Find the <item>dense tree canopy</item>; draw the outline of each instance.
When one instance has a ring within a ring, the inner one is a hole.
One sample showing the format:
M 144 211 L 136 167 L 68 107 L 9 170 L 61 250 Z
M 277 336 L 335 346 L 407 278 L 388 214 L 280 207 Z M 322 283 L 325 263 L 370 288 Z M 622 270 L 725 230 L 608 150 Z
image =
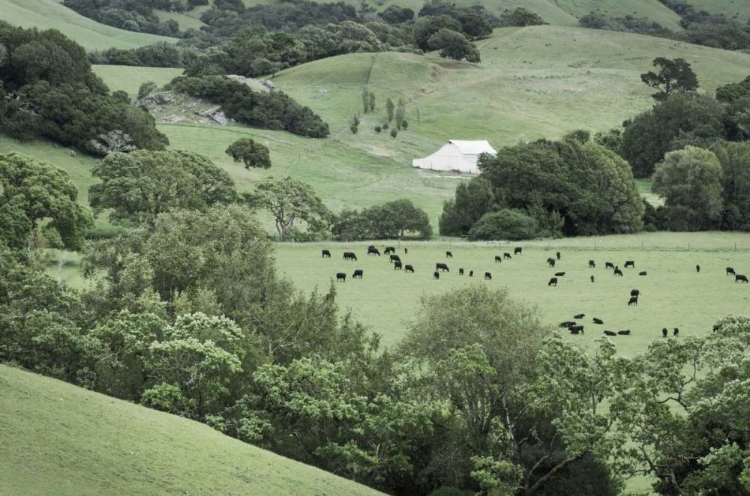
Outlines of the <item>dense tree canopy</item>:
M 468 197 L 469 187 L 458 190 L 455 202 L 446 204 L 441 221 L 441 233 L 459 232 L 491 210 L 506 208 L 522 210 L 538 222 L 539 229 L 547 234 L 583 235 L 636 232 L 642 228 L 643 207 L 629 165 L 613 152 L 593 143 L 584 143 L 571 138 L 558 142 L 540 141 L 503 148 L 493 157 L 485 156 L 480 163 L 480 178 L 491 185 L 491 196 L 483 183 L 474 184 L 480 195 L 474 198 Z
M 57 232 L 64 248 L 71 250 L 77 250 L 82 248 L 85 232 L 93 226 L 91 213 L 78 203 L 78 191 L 65 172 L 52 165 L 18 153 L 0 154 L 0 233 L 0 243 L 16 249 L 24 247 L 32 230 L 42 222 L 48 220 L 45 228 Z
M 692 93 L 696 91 L 699 86 L 697 78 L 689 63 L 683 59 L 679 58 L 673 60 L 662 57 L 657 57 L 653 62 L 654 66 L 660 68 L 658 73 L 650 71 L 641 75 L 641 80 L 650 87 L 656 88 L 660 91 L 652 95 L 657 101 L 664 101 L 671 95 L 677 93 Z
M 432 228 L 426 212 L 413 205 L 411 201 L 404 199 L 368 208 L 360 212 L 355 210 L 345 210 L 337 215 L 331 230 L 334 237 L 339 240 L 397 239 L 412 237 L 420 239 L 429 239 L 432 235 Z
M 722 138 L 724 134 L 724 108 L 713 97 L 677 94 L 654 106 L 654 108 L 635 117 L 626 127 L 623 135 L 621 149 L 622 156 L 632 165 L 634 175 L 639 178 L 650 176 L 656 163 L 660 162 L 668 151 L 682 148 L 687 144 L 693 144 L 698 140 L 708 141 Z
M 253 139 L 247 138 L 243 138 L 232 143 L 224 153 L 230 155 L 235 162 L 242 162 L 247 169 L 252 168 L 264 168 L 266 169 L 271 167 L 271 162 L 268 148 L 260 143 L 256 143 Z
M 153 223 L 159 214 L 180 209 L 205 210 L 212 205 L 229 203 L 237 199 L 234 185 L 229 175 L 205 157 L 195 153 L 176 150 L 158 152 L 140 151 L 129 153 L 112 153 L 96 165 L 91 174 L 103 182 L 90 187 L 89 200 L 95 214 L 111 208 L 109 216 L 113 222 L 128 223 Z

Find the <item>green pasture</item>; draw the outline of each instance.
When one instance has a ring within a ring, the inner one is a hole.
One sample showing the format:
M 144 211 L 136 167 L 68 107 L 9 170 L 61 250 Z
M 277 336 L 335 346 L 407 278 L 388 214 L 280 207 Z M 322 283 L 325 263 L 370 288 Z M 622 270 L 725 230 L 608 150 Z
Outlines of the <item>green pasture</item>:
M 40 29 L 55 29 L 75 40 L 88 50 L 100 50 L 112 47 L 125 48 L 134 48 L 162 41 L 173 42 L 177 39 L 143 33 L 138 33 L 122 30 L 101 24 L 82 16 L 63 6 L 56 0 L 0 0 L 0 19 L 9 23 L 27 28 L 34 27 Z
M 423 296 L 445 291 L 467 284 L 484 284 L 499 288 L 508 288 L 514 298 L 538 306 L 546 322 L 553 325 L 584 312 L 585 336 L 569 336 L 588 347 L 605 330 L 632 330 L 632 336 L 614 338 L 621 353 L 628 355 L 642 351 L 655 339 L 661 339 L 661 329 L 679 327 L 681 336 L 707 334 L 717 319 L 732 313 L 746 313 L 750 307 L 750 284 L 735 284 L 733 277 L 725 276 L 725 267 L 732 266 L 739 273 L 750 274 L 750 235 L 719 233 L 645 233 L 637 235 L 583 238 L 506 244 L 451 241 L 387 243 L 396 246 L 403 263 L 414 265 L 415 274 L 394 270 L 387 256 L 366 256 L 367 242 L 347 243 L 277 244 L 277 267 L 301 289 L 308 292 L 315 288 L 324 291 L 334 283 L 341 308 L 350 308 L 355 317 L 383 336 L 384 345 L 394 345 L 403 336 Z M 514 246 L 523 246 L 523 255 L 498 263 L 494 262 L 494 256 L 513 251 Z M 627 306 L 630 289 L 639 289 L 643 294 L 637 307 Z M 436 261 L 447 263 L 451 272 L 440 274 L 440 280 L 432 279 Z M 624 277 L 616 277 L 604 265 L 609 260 L 624 270 Z M 546 259 L 557 251 L 562 253 L 554 269 L 547 266 Z M 557 271 L 565 271 L 556 287 L 548 287 L 548 281 Z M 343 251 L 355 251 L 357 262 L 343 261 Z M 350 279 L 354 269 L 364 269 L 362 280 Z M 346 283 L 335 282 L 336 272 L 346 272 Z M 623 269 L 626 260 L 635 260 L 636 269 Z M 323 247 L 331 250 L 332 258 L 320 258 Z M 604 320 L 604 326 L 593 325 L 592 316 Z M 594 270 L 587 267 L 591 258 L 598 264 Z M 492 280 L 483 280 L 485 271 L 491 272 Z M 459 276 L 458 268 L 464 268 L 467 275 Z M 382 251 L 386 242 L 375 242 Z M 453 258 L 446 258 L 446 250 L 452 251 Z M 646 271 L 648 276 L 638 276 L 639 271 Z M 474 270 L 474 278 L 467 277 L 470 270 Z M 595 275 L 595 283 L 590 282 L 590 275 Z M 699 274 L 694 267 L 702 266 Z
M 164 68 L 142 67 L 110 65 L 93 65 L 94 72 L 105 81 L 111 91 L 123 90 L 133 99 L 137 96 L 138 90 L 141 84 L 148 81 L 152 81 L 161 87 L 183 73 L 183 69 L 171 68 Z
M 200 16 L 194 17 L 189 13 L 169 12 L 156 10 L 155 13 L 162 23 L 169 20 L 174 20 L 178 22 L 181 32 L 190 29 L 194 29 L 198 30 L 205 25 L 200 19 Z
M 750 3 L 740 0 L 689 0 L 688 3 L 694 6 L 699 10 L 704 10 L 712 13 L 723 14 L 730 18 L 735 17 L 742 21 L 747 21 L 750 16 Z
M 0 365 L 0 492 L 4 495 L 97 495 L 246 495 L 250 494 L 325 495 L 333 496 L 379 494 L 373 490 L 309 466 L 293 461 L 222 435 L 206 425 L 135 405 L 35 374 Z

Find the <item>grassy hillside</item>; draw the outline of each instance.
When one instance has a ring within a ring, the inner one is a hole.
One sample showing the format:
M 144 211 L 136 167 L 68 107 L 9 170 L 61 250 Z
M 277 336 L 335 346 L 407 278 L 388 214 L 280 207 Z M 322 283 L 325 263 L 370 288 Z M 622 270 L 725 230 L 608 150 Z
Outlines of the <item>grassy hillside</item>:
M 750 3 L 744 0 L 689 0 L 688 3 L 693 5 L 700 10 L 705 10 L 712 13 L 719 13 L 731 17 L 737 16 L 742 20 L 747 20 L 750 16 Z
M 27 28 L 34 27 L 41 29 L 56 29 L 74 39 L 88 50 L 99 49 L 105 49 L 110 47 L 133 48 L 155 43 L 159 41 L 177 41 L 171 38 L 141 33 L 135 33 L 103 25 L 84 17 L 61 5 L 59 1 L 53 0 L 0 0 L 0 19 L 9 23 Z
M 292 495 L 355 495 L 378 494 L 368 488 L 221 435 L 207 426 L 87 391 L 59 381 L 0 365 L 0 473 L 1 494 L 9 496 L 19 495 L 215 495 L 279 494 Z
M 138 89 L 143 82 L 152 81 L 162 86 L 183 73 L 183 69 L 169 68 L 160 68 L 106 65 L 95 65 L 93 68 L 94 72 L 104 80 L 112 91 L 122 90 L 126 92 L 133 98 L 137 95 Z

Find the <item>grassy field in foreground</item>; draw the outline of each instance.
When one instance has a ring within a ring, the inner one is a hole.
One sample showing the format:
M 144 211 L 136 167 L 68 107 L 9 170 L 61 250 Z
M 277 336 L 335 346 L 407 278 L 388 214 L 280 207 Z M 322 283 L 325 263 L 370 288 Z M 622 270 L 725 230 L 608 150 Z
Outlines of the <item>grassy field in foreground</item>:
M 56 29 L 75 40 L 88 50 L 102 50 L 110 47 L 127 48 L 134 48 L 162 41 L 174 42 L 176 39 L 143 33 L 138 33 L 122 30 L 101 24 L 84 17 L 61 5 L 60 1 L 52 0 L 0 0 L 0 19 L 9 23 L 27 28 L 35 27 L 39 29 Z
M 679 327 L 682 336 L 706 334 L 717 319 L 728 314 L 747 312 L 750 307 L 750 284 L 735 284 L 733 277 L 725 276 L 725 267 L 732 266 L 739 272 L 750 275 L 750 235 L 718 233 L 654 233 L 639 235 L 570 239 L 508 244 L 452 242 L 405 242 L 396 250 L 403 262 L 414 265 L 414 275 L 394 270 L 387 257 L 365 256 L 367 243 L 277 244 L 277 265 L 301 290 L 309 291 L 316 287 L 323 291 L 334 281 L 337 272 L 347 272 L 346 283 L 335 283 L 341 308 L 350 308 L 354 316 L 382 335 L 385 345 L 395 345 L 404 334 L 422 296 L 435 294 L 470 283 L 508 289 L 514 298 L 538 306 L 545 320 L 552 325 L 570 319 L 576 314 L 585 312 L 585 336 L 569 336 L 585 345 L 591 344 L 605 330 L 631 329 L 632 336 L 615 338 L 619 351 L 627 355 L 644 350 L 655 339 L 661 339 L 661 329 Z M 624 269 L 624 277 L 616 277 L 604 265 L 608 260 L 623 268 L 625 260 L 635 260 L 636 269 Z M 523 254 L 501 263 L 494 263 L 494 256 L 513 251 L 513 246 L 524 246 Z M 639 289 L 643 293 L 638 307 L 627 307 L 630 289 Z M 432 279 L 436 262 L 446 262 L 451 270 L 436 280 Z M 547 266 L 546 259 L 560 250 L 562 257 L 554 269 Z M 555 287 L 548 287 L 547 282 L 558 270 L 566 273 Z M 355 251 L 358 262 L 344 262 L 342 256 L 344 250 Z M 364 269 L 363 280 L 351 280 L 354 269 Z M 321 259 L 321 248 L 330 248 L 332 259 Z M 605 321 L 603 326 L 593 325 L 591 319 L 595 316 Z M 492 272 L 492 280 L 483 280 L 484 271 Z M 587 269 L 590 259 L 596 260 L 596 269 Z M 464 268 L 467 275 L 459 276 L 458 268 Z M 453 258 L 446 259 L 446 250 L 452 251 Z M 701 264 L 701 273 L 696 273 L 695 264 Z M 647 271 L 647 276 L 638 276 L 639 271 Z M 470 270 L 474 270 L 474 278 L 467 277 Z M 590 275 L 595 275 L 595 284 L 590 282 Z M 375 242 L 382 249 L 385 243 Z
M 354 495 L 379 494 L 363 486 L 227 437 L 202 424 L 131 404 L 41 376 L 0 365 L 0 493 L 7 496 L 18 495 L 235 495 L 264 494 L 349 496 Z

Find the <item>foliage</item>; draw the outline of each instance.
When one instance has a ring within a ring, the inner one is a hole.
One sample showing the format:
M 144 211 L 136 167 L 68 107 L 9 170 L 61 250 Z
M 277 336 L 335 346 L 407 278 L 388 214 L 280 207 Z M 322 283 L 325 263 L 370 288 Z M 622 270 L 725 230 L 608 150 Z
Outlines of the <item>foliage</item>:
M 236 141 L 229 146 L 225 152 L 232 157 L 235 162 L 240 162 L 244 163 L 246 169 L 255 168 L 263 168 L 267 169 L 271 167 L 271 162 L 268 148 L 261 143 L 257 143 L 252 139 L 246 137 Z
M 105 64 L 135 66 L 158 67 L 182 67 L 185 61 L 190 59 L 191 53 L 183 50 L 171 43 L 165 42 L 160 42 L 155 44 L 131 49 L 111 48 L 101 51 L 95 51 L 88 54 L 89 61 L 94 64 Z
M 395 5 L 390 5 L 379 14 L 384 21 L 390 24 L 399 24 L 410 21 L 414 18 L 414 12 L 411 8 L 406 8 Z
M 159 86 L 155 82 L 151 81 L 147 81 L 142 83 L 139 87 L 137 95 L 137 99 L 140 100 L 148 96 L 157 90 Z
M 86 231 L 93 227 L 93 222 L 90 212 L 78 204 L 78 191 L 65 172 L 49 164 L 18 153 L 11 153 L 0 156 L 0 242 L 19 250 L 24 248 L 30 234 L 41 222 L 45 222 L 45 229 L 56 231 L 64 247 L 70 250 L 78 250 L 82 248 Z
M 455 19 L 447 15 L 442 15 L 438 16 L 431 16 L 421 17 L 414 23 L 413 28 L 414 44 L 419 48 L 426 51 L 431 49 L 429 42 L 430 38 L 441 30 L 446 29 L 458 33 L 462 32 L 461 23 Z
M 522 210 L 536 220 L 546 236 L 561 232 L 567 236 L 635 232 L 642 228 L 643 207 L 629 165 L 614 153 L 596 144 L 567 139 L 560 142 L 539 141 L 502 148 L 495 157 L 484 156 L 480 160 L 480 178 L 487 182 L 476 184 L 482 194 L 475 199 L 460 199 L 470 190 L 458 188 L 455 202 L 446 204 L 441 221 L 441 233 L 466 233 L 481 216 L 493 209 L 505 208 Z M 487 194 L 487 183 L 491 185 L 492 195 Z
M 431 50 L 440 50 L 440 56 L 444 58 L 449 58 L 455 60 L 462 60 L 466 59 L 469 62 L 480 62 L 480 55 L 478 49 L 471 43 L 466 38 L 463 34 L 446 28 L 443 28 L 429 37 L 427 44 Z
M 112 153 L 95 166 L 92 175 L 103 182 L 89 187 L 89 201 L 96 215 L 111 208 L 109 219 L 116 223 L 153 223 L 161 213 L 184 209 L 204 211 L 212 205 L 232 203 L 236 198 L 234 185 L 229 175 L 205 157 L 191 152 L 170 150 L 160 152 L 138 151 L 130 153 Z
M 393 120 L 395 107 L 390 97 L 388 97 L 386 101 L 387 123 L 389 123 Z
M 672 60 L 661 57 L 657 57 L 653 62 L 654 66 L 660 68 L 658 73 L 650 71 L 641 75 L 641 79 L 646 85 L 660 90 L 652 96 L 658 101 L 664 101 L 671 95 L 677 93 L 694 93 L 699 87 L 697 78 L 689 63 L 683 59 L 679 58 Z
M 621 154 L 632 166 L 635 177 L 648 177 L 653 172 L 655 164 L 661 161 L 667 152 L 678 149 L 675 142 L 681 135 L 706 140 L 722 138 L 724 131 L 723 121 L 724 109 L 715 99 L 707 96 L 695 96 L 683 94 L 677 94 L 656 105 L 652 109 L 637 116 L 626 126 L 622 138 Z
M 517 240 L 532 239 L 537 236 L 538 228 L 538 224 L 536 220 L 525 213 L 517 210 L 502 209 L 496 212 L 489 212 L 483 215 L 471 228 L 468 234 L 470 240 Z
M 723 179 L 722 184 L 724 209 L 722 213 L 721 229 L 750 231 L 750 142 L 736 143 L 721 142 L 710 148 L 716 155 L 721 165 Z
M 334 237 L 339 240 L 400 239 L 407 237 L 419 239 L 429 239 L 432 235 L 432 229 L 427 214 L 422 210 L 414 206 L 411 201 L 404 199 L 365 209 L 361 212 L 354 210 L 345 210 L 335 218 L 331 231 Z
M 176 91 L 200 98 L 205 98 L 220 105 L 226 116 L 248 125 L 279 130 L 283 129 L 294 134 L 316 138 L 322 138 L 329 135 L 328 125 L 308 107 L 304 107 L 282 92 L 265 93 L 252 91 L 248 86 L 219 76 L 206 76 L 202 77 L 179 77 L 170 82 L 170 87 Z
M 645 17 L 638 18 L 631 15 L 627 15 L 623 17 L 609 17 L 600 11 L 596 11 L 580 17 L 579 24 L 583 27 L 594 29 L 600 29 L 614 31 L 630 32 L 639 34 L 669 38 L 674 36 L 673 32 L 663 27 L 658 23 L 651 20 Z
M 5 118 L 0 121 L 0 130 L 16 138 L 27 139 L 37 136 L 93 153 L 91 141 L 100 135 L 119 130 L 131 136 L 136 147 L 144 149 L 163 149 L 168 142 L 165 136 L 156 130 L 154 120 L 148 112 L 130 106 L 130 102 L 109 94 L 108 89 L 92 71 L 83 48 L 56 31 L 23 30 L 0 21 L 0 35 L 8 55 L 8 62 L 0 66 L 0 80 L 5 91 L 13 94 L 14 98 L 5 100 Z
M 175 21 L 167 21 L 162 23 L 153 11 L 155 9 L 180 12 L 184 10 L 184 6 L 181 0 L 154 0 L 122 2 L 115 0 L 64 0 L 63 5 L 86 17 L 90 18 L 100 23 L 131 31 L 149 33 L 167 36 L 179 36 L 179 24 Z
M 467 235 L 474 224 L 486 213 L 491 211 L 494 207 L 494 195 L 491 183 L 481 176 L 466 182 L 461 182 L 456 189 L 455 198 L 444 202 L 443 211 L 439 221 L 439 231 L 441 235 L 450 236 L 458 236 Z
M 512 10 L 508 9 L 504 10 L 500 17 L 500 26 L 518 26 L 523 27 L 537 25 L 542 25 L 549 24 L 537 14 L 522 7 L 518 7 Z
M 256 187 L 256 191 L 245 196 L 247 203 L 253 207 L 267 210 L 274 216 L 277 232 L 283 241 L 295 232 L 295 222 L 299 220 L 304 221 L 313 232 L 325 227 L 332 215 L 309 185 L 288 176 L 282 179 L 276 179 L 271 176 L 260 181 Z
M 653 178 L 652 191 L 660 195 L 665 200 L 666 216 L 670 217 L 673 210 L 685 216 L 687 230 L 698 230 L 712 228 L 718 219 L 722 208 L 722 167 L 716 155 L 710 151 L 689 146 L 683 150 L 667 153 L 663 162 L 657 164 Z

